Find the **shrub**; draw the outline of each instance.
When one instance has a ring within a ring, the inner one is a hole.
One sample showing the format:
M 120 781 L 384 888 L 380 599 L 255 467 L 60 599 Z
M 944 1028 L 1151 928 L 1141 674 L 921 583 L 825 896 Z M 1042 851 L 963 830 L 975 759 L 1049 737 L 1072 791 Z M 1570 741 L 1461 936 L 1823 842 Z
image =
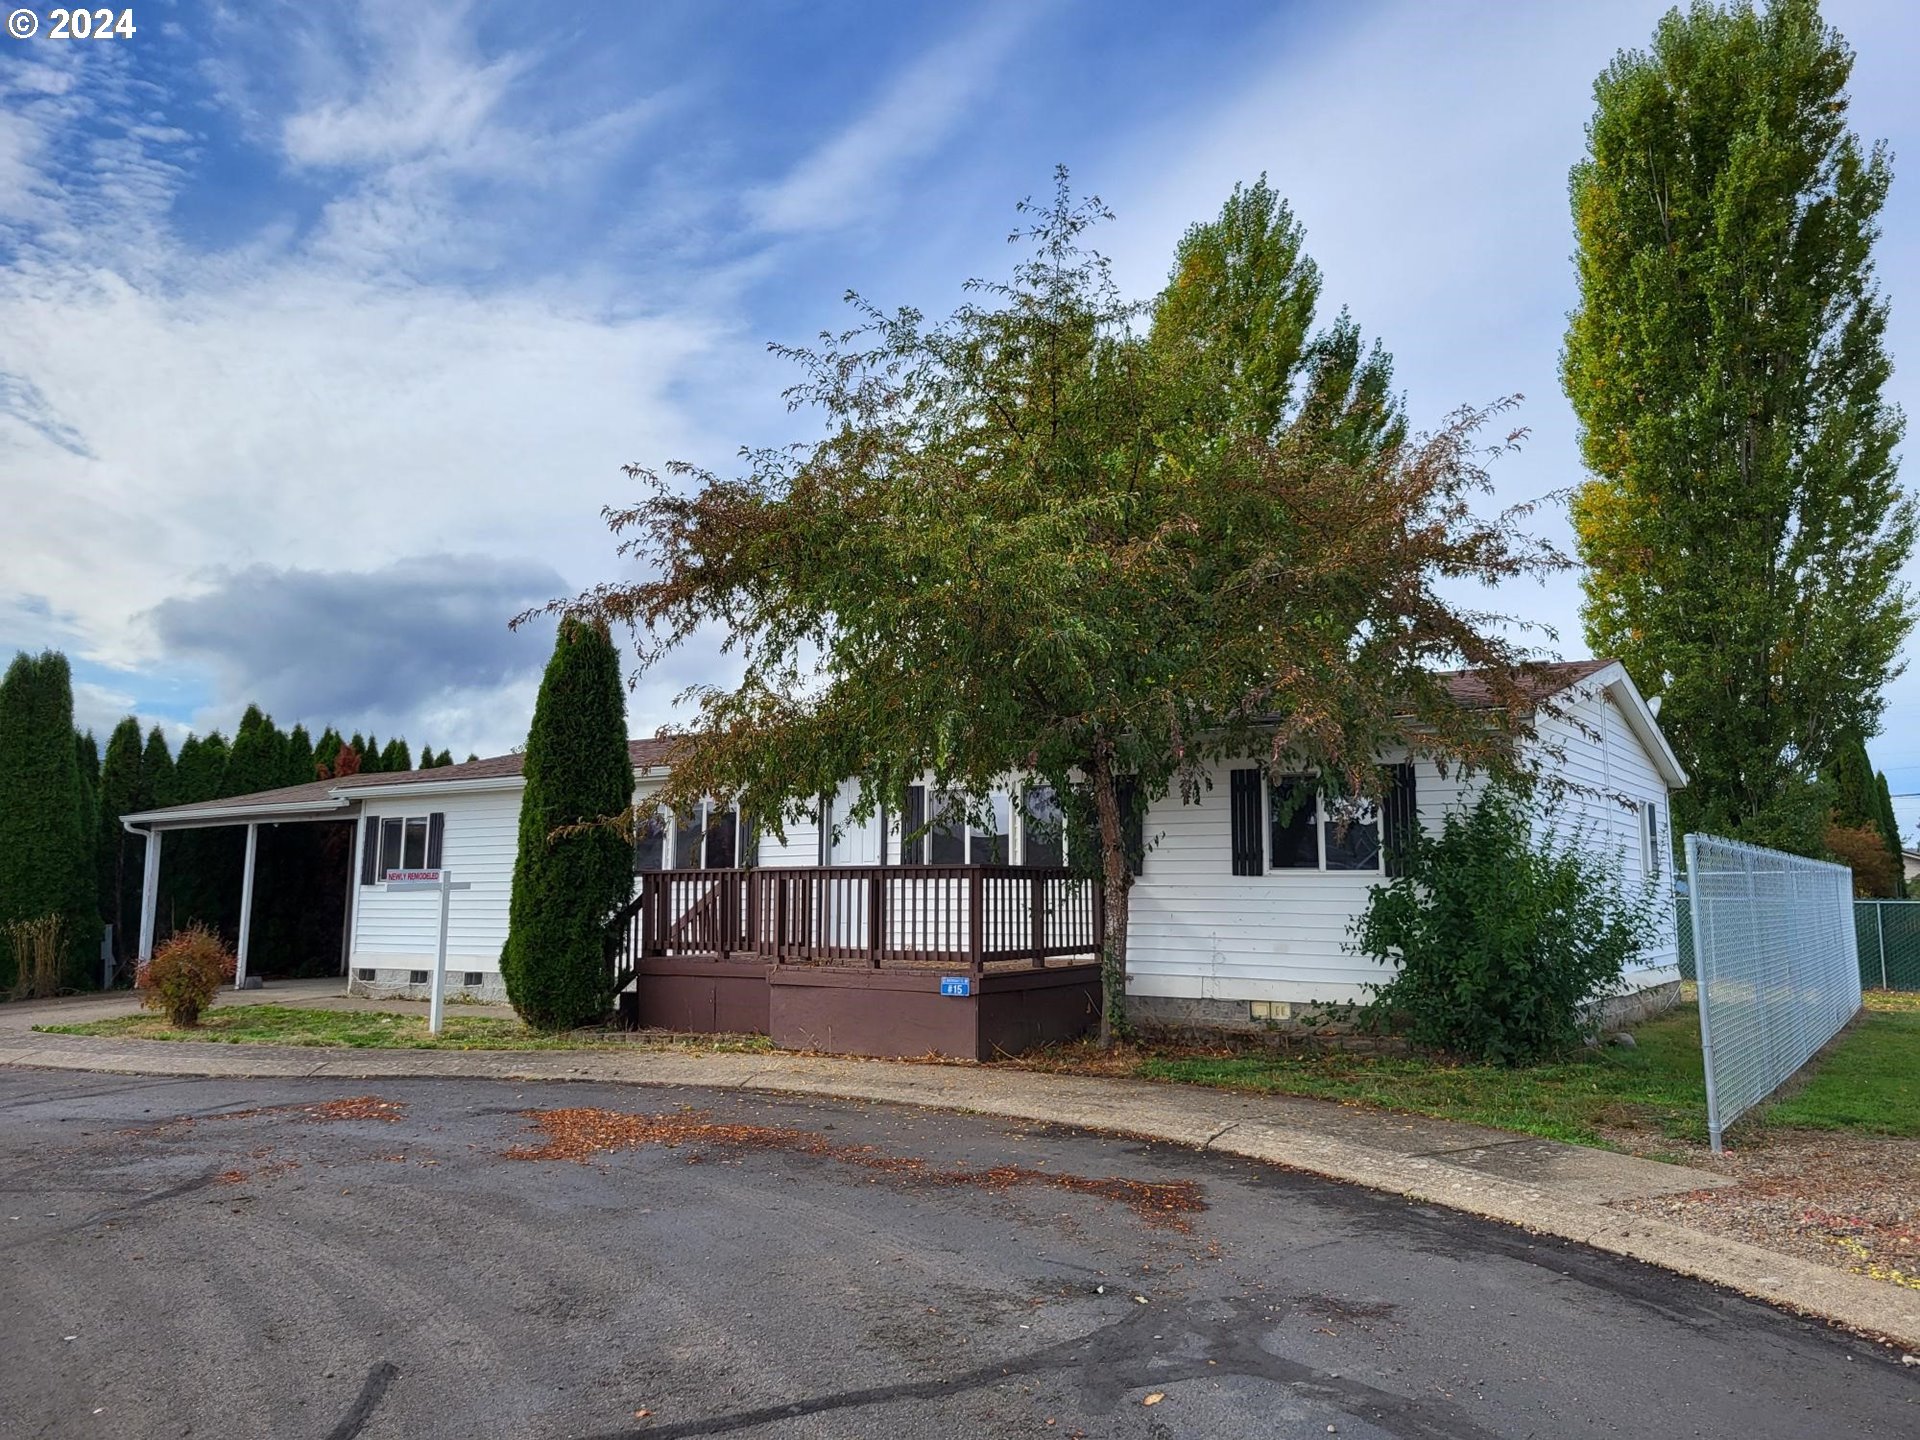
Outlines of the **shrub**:
M 4 926 L 5 945 L 14 959 L 16 969 L 11 998 L 20 999 L 48 998 L 60 993 L 67 941 L 65 917 L 57 911 L 39 917 L 9 922 Z
M 1355 926 L 1354 948 L 1399 971 L 1376 991 L 1377 1010 L 1415 1044 L 1504 1065 L 1526 1064 L 1569 1050 L 1584 1039 L 1588 1001 L 1617 990 L 1626 964 L 1639 952 L 1652 914 L 1653 892 L 1629 895 L 1616 868 L 1577 844 L 1562 844 L 1551 834 L 1536 840 L 1533 809 L 1525 796 L 1509 787 L 1491 785 L 1474 807 L 1448 816 L 1440 833 L 1413 836 L 1403 874 L 1375 890 Z
M 165 1011 L 171 1025 L 193 1029 L 223 983 L 233 981 L 237 962 L 216 934 L 196 922 L 175 934 L 139 970 L 136 983 L 146 992 L 142 1001 L 146 1008 Z

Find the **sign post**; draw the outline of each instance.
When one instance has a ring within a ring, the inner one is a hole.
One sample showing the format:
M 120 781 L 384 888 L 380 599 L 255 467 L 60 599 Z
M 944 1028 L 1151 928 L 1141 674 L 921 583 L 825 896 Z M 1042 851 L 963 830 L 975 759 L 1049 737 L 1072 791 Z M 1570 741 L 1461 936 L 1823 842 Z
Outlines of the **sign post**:
M 453 882 L 451 869 L 389 872 L 384 887 L 389 890 L 435 890 L 440 896 L 435 965 L 432 974 L 429 1025 L 430 1033 L 437 1036 L 443 1032 L 447 950 L 451 891 L 471 889 L 470 882 Z

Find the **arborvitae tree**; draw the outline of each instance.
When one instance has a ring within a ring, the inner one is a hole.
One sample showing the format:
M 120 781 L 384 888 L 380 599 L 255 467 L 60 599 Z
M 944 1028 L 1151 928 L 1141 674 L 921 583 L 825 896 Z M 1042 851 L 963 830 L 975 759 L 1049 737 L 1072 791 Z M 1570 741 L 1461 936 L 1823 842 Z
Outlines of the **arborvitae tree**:
M 73 723 L 71 675 L 65 655 L 48 650 L 35 657 L 19 652 L 0 682 L 0 924 L 59 912 L 66 919 L 67 941 L 64 975 L 67 984 L 84 984 L 93 976 L 100 938 L 92 827 L 82 821 L 86 808 Z M 0 935 L 0 987 L 10 986 L 16 977 L 15 959 Z
M 1880 801 L 1874 772 L 1863 741 L 1856 735 L 1848 735 L 1839 742 L 1825 773 L 1826 780 L 1831 789 L 1831 811 L 1834 822 L 1849 828 L 1871 825 L 1878 829 L 1880 822 Z
M 285 741 L 275 727 L 271 718 L 254 705 L 249 705 L 243 715 L 227 757 L 227 769 L 222 784 L 222 793 L 229 796 L 249 794 L 275 788 L 284 783 L 285 765 Z
M 138 937 L 131 932 L 137 924 L 145 848 L 145 838 L 128 833 L 120 817 L 143 809 L 143 742 L 137 719 L 130 714 L 117 724 L 110 737 L 103 761 L 96 852 L 100 914 L 111 925 L 115 958 L 121 961 L 132 952 Z
M 1580 297 L 1566 340 L 1562 371 L 1590 476 L 1573 504 L 1580 557 L 1586 562 L 1584 622 L 1594 652 L 1623 659 L 1644 691 L 1664 696 L 1662 722 L 1692 780 L 1675 798 L 1675 823 L 1816 854 L 1822 848 L 1823 788 L 1815 780 L 1846 736 L 1872 732 L 1916 611 L 1900 572 L 1915 543 L 1915 507 L 1899 486 L 1895 454 L 1904 419 L 1883 393 L 1892 368 L 1884 341 L 1888 310 L 1872 270 L 1890 174 L 1884 147 L 1865 148 L 1847 125 L 1852 53 L 1812 0 L 1772 0 L 1763 8 L 1696 3 L 1661 20 L 1650 52 L 1623 52 L 1597 81 L 1587 154 L 1571 175 Z
M 313 748 L 313 765 L 306 780 L 333 778 L 339 752 L 344 742 L 338 732 L 330 726 L 325 729 Z
M 1884 771 L 1875 776 L 1878 802 L 1876 822 L 1886 842 L 1894 875 L 1894 893 L 1897 898 L 1908 898 L 1908 891 L 1905 878 L 1904 848 L 1900 838 L 1897 819 L 1891 801 L 1891 792 Z
M 449 749 L 443 748 L 439 753 L 438 759 L 436 761 L 436 767 L 444 767 L 451 766 L 454 762 Z
M 477 752 L 470 751 L 466 763 L 471 763 L 476 761 L 480 758 L 477 754 Z
M 410 771 L 413 767 L 410 751 L 404 739 L 397 737 L 389 741 L 381 753 L 380 771 L 384 773 L 396 773 Z
M 538 696 L 527 744 L 518 848 L 512 884 L 509 932 L 501 959 L 509 999 L 527 1024 L 543 1030 L 566 1030 L 603 1018 L 611 999 L 604 957 L 604 926 L 632 894 L 631 855 L 622 834 L 602 822 L 625 813 L 632 805 L 633 777 L 626 737 L 625 694 L 620 661 L 604 624 L 564 617 Z
M 382 749 L 376 735 L 370 733 L 366 738 L 364 746 L 360 745 L 356 736 L 356 746 L 361 758 L 360 769 L 362 773 L 379 773 L 385 770 Z
M 156 724 L 148 733 L 142 754 L 140 808 L 159 808 L 177 803 L 177 789 L 174 772 L 174 760 L 162 728 Z
M 436 768 L 438 762 L 434 749 L 429 745 L 423 748 L 418 763 L 418 768 L 422 770 Z
M 303 784 L 315 780 L 313 744 L 303 724 L 296 724 L 286 739 L 280 784 L 284 786 Z
M 99 794 L 101 779 L 100 749 L 91 730 L 76 734 L 76 764 L 79 783 L 78 818 L 93 873 L 97 876 L 98 866 L 97 847 L 99 827 Z M 97 903 L 97 885 L 94 894 Z

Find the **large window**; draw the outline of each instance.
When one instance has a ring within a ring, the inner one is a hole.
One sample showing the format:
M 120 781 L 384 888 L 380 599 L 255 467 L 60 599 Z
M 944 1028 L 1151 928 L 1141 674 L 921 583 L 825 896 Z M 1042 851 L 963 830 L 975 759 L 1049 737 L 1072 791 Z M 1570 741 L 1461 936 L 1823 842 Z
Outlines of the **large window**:
M 1379 871 L 1381 867 L 1380 828 L 1377 807 L 1370 801 L 1324 796 L 1312 776 L 1286 776 L 1268 785 L 1268 867 L 1273 870 Z
M 415 816 L 368 816 L 362 842 L 361 883 L 370 885 L 382 882 L 390 872 L 439 869 L 444 845 L 444 814 L 437 813 Z
M 636 829 L 635 873 L 667 869 L 721 869 L 755 865 L 757 858 L 757 832 L 750 819 L 741 816 L 735 807 L 705 800 L 687 810 L 669 816 L 664 809 L 640 820 Z
M 908 786 L 903 821 L 903 865 L 1008 865 L 1010 852 L 1010 800 L 999 792 L 988 797 L 983 812 L 969 822 L 968 807 L 960 798 L 933 793 L 934 814 L 930 825 L 924 819 L 928 802 L 927 786 Z M 925 824 L 925 833 L 915 839 L 913 832 Z

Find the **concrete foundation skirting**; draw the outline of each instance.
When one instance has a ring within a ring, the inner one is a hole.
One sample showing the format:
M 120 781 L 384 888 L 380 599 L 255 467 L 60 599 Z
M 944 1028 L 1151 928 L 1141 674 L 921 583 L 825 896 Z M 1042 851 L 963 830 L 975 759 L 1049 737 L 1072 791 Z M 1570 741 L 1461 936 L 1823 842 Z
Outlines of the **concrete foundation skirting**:
M 356 967 L 349 972 L 347 993 L 357 998 L 431 1000 L 430 972 L 419 972 L 408 968 Z M 474 1003 L 507 1004 L 508 998 L 503 978 L 498 971 L 479 971 L 479 984 L 466 984 L 468 972 L 450 967 L 447 975 L 446 996 L 447 1003 Z M 417 973 L 429 974 L 427 982 L 415 981 L 412 977 Z

